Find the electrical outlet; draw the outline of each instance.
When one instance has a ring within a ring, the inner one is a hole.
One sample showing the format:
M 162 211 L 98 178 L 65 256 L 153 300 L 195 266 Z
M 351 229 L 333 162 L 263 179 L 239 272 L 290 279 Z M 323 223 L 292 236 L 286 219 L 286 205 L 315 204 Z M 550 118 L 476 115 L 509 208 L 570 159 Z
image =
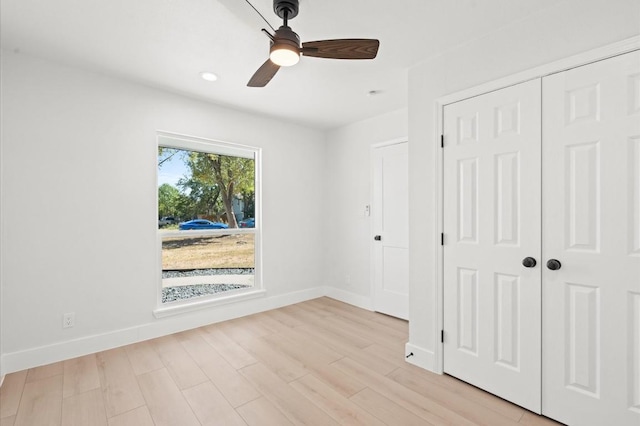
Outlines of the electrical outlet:
M 75 324 L 75 315 L 74 311 L 69 313 L 65 313 L 63 316 L 63 328 L 69 328 L 74 326 Z

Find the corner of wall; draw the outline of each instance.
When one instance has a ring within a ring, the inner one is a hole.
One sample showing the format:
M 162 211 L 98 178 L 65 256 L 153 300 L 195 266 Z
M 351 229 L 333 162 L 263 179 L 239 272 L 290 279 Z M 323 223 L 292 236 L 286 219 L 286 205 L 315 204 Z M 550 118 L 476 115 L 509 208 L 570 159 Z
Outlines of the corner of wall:
M 442 370 L 437 367 L 436 356 L 434 352 L 410 343 L 409 341 L 405 346 L 405 352 L 406 362 L 419 367 L 438 374 L 442 374 Z
M 373 311 L 373 303 L 371 297 L 359 295 L 348 291 L 331 286 L 325 286 L 324 288 L 325 296 L 369 311 Z

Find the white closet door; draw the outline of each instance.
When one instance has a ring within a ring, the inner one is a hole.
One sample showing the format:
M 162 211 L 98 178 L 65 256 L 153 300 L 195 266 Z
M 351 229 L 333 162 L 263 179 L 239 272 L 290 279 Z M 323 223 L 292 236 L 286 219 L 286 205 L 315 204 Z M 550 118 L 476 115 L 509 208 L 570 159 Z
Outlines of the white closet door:
M 551 259 L 559 260 L 561 269 L 551 270 L 543 266 L 543 414 L 571 425 L 640 425 L 640 53 L 635 52 L 560 73 L 543 79 L 543 249 L 544 263 Z
M 541 405 L 541 361 L 540 356 L 541 334 L 541 249 L 540 104 L 540 80 L 535 80 L 446 106 L 444 110 L 445 145 L 444 150 L 444 368 L 445 372 L 538 413 Z M 524 267 L 522 261 L 529 256 L 538 261 L 535 267 Z

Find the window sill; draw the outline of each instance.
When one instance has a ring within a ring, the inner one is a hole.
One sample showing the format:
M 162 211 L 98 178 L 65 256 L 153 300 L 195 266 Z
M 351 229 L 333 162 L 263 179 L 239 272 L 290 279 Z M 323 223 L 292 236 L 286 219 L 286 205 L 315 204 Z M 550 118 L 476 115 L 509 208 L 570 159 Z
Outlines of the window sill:
M 266 295 L 266 291 L 262 289 L 255 289 L 246 292 L 233 294 L 226 296 L 220 296 L 213 298 L 202 299 L 191 301 L 187 301 L 176 303 L 166 304 L 169 306 L 160 306 L 153 311 L 153 315 L 157 318 L 162 318 L 216 306 L 262 297 Z

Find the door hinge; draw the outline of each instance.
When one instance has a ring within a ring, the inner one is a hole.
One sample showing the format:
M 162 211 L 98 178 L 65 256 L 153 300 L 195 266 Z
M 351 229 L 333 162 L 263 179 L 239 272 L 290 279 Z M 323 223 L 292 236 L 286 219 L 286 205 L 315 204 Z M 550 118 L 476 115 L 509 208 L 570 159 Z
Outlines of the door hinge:
M 441 138 L 441 148 L 445 147 L 444 146 L 444 136 L 442 133 Z
M 441 245 L 444 246 L 444 233 L 441 233 Z
M 441 330 L 441 343 L 444 343 L 444 330 Z

